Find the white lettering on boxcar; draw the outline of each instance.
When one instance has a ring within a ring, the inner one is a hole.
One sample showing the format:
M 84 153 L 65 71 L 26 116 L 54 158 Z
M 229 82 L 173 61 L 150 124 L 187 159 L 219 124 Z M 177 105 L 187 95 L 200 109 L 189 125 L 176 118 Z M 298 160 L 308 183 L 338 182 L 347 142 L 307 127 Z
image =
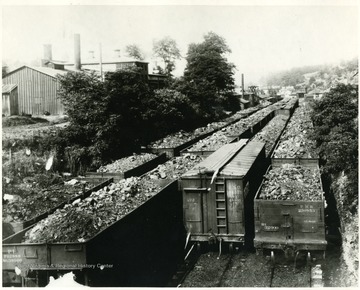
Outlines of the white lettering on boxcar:
M 314 213 L 317 211 L 314 209 L 307 208 L 309 209 L 303 208 L 305 209 L 298 209 L 299 214 L 300 213 L 305 212 L 310 213 Z

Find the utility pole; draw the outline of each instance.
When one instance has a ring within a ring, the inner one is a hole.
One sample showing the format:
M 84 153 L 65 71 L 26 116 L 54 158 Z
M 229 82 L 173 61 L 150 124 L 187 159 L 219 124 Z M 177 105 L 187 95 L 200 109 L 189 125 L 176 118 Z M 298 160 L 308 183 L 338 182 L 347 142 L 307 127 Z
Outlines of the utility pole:
M 100 71 L 101 80 L 103 80 L 102 64 L 102 47 L 100 42 L 99 44 L 99 55 L 100 53 L 99 57 Z

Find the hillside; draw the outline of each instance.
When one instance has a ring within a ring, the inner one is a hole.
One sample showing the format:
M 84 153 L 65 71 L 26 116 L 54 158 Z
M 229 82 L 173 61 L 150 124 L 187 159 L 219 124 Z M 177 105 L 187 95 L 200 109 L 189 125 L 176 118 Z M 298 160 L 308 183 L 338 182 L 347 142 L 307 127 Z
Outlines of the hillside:
M 283 86 L 281 87 L 293 86 L 297 88 L 308 88 L 308 90 L 316 89 L 323 90 L 327 90 L 335 86 L 340 83 L 347 84 L 357 84 L 358 80 L 358 59 L 353 59 L 353 60 L 341 62 L 340 64 L 327 65 L 309 66 L 301 67 L 278 73 L 271 74 L 270 76 L 265 79 L 266 85 L 271 86 Z

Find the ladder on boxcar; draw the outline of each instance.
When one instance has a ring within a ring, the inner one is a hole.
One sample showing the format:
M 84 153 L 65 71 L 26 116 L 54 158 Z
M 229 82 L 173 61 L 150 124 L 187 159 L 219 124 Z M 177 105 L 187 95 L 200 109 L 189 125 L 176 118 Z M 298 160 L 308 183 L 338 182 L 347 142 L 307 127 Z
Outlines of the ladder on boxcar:
M 225 182 L 224 178 L 216 178 L 215 183 L 215 190 L 216 212 L 217 234 L 226 234 L 227 232 L 227 210 L 226 206 L 227 204 L 226 197 L 226 193 Z

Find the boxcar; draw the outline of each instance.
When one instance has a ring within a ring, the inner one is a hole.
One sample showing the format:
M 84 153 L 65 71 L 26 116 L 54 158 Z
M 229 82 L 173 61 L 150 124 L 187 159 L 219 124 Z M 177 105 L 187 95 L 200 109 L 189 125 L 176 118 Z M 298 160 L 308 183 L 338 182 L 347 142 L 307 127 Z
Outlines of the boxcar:
M 181 176 L 179 184 L 183 195 L 183 204 L 184 224 L 191 241 L 199 244 L 202 242 L 227 242 L 232 249 L 234 245 L 244 244 L 245 240 L 246 228 L 251 228 L 251 222 L 246 219 L 253 218 L 252 209 L 246 207 L 246 203 L 253 202 L 254 195 L 262 177 L 261 168 L 263 166 L 265 158 L 265 152 L 264 143 L 251 141 L 247 144 L 248 139 L 241 139 L 239 142 L 228 144 L 222 147 L 192 169 Z
M 276 250 L 280 250 L 284 253 L 286 257 L 296 257 L 300 254 L 305 254 L 308 258 L 312 255 L 319 257 L 324 256 L 327 243 L 325 239 L 325 230 L 324 211 L 325 203 L 323 194 L 316 200 L 311 200 L 307 198 L 282 200 L 276 199 L 262 199 L 261 196 L 264 185 L 263 183 L 256 194 L 254 201 L 254 209 L 255 231 L 254 245 L 258 252 L 262 252 L 265 250 L 272 251 L 271 256 L 273 256 Z M 295 165 L 313 169 L 315 175 L 318 168 L 318 163 L 314 160 L 303 162 L 296 162 Z M 277 168 L 285 164 L 285 159 L 280 162 L 273 163 L 271 168 Z M 322 191 L 321 179 L 319 174 L 318 179 L 320 191 Z M 289 164 L 293 163 L 290 160 Z

